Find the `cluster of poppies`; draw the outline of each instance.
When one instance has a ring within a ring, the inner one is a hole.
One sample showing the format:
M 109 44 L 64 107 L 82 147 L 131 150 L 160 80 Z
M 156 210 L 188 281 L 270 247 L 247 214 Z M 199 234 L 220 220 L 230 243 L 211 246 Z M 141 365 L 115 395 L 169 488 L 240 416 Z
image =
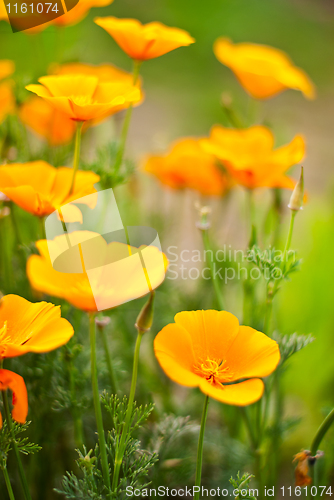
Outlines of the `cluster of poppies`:
M 143 26 L 137 19 L 95 18 L 95 23 L 105 29 L 134 62 L 134 73 L 130 74 L 109 64 L 96 67 L 85 64 L 69 64 L 51 68 L 51 74 L 39 78 L 39 84 L 27 85 L 27 89 L 35 95 L 22 104 L 18 112 L 22 122 L 54 146 L 68 142 L 75 136 L 74 168 L 62 167 L 56 168 L 42 160 L 21 164 L 7 164 L 0 166 L 0 192 L 24 210 L 41 219 L 79 199 L 96 192 L 95 185 L 101 179 L 93 172 L 79 170 L 82 125 L 86 128 L 122 110 L 126 110 L 125 125 L 128 126 L 132 108 L 143 101 L 142 83 L 139 74 L 140 66 L 144 61 L 161 56 L 177 48 L 194 43 L 194 39 L 185 31 L 155 22 Z M 277 343 L 264 334 L 247 326 L 240 326 L 236 317 L 225 311 L 208 310 L 178 313 L 175 317 L 175 323 L 167 325 L 157 336 L 154 343 L 155 354 L 164 372 L 174 381 L 188 387 L 199 387 L 204 394 L 226 404 L 244 406 L 258 401 L 263 394 L 264 384 L 261 378 L 270 375 L 279 363 L 280 355 Z M 236 183 L 250 190 L 260 187 L 293 188 L 296 183 L 285 174 L 289 168 L 302 160 L 305 150 L 304 138 L 297 136 L 287 145 L 274 149 L 274 136 L 266 126 L 253 126 L 249 128 L 229 128 L 213 126 L 209 138 L 187 138 L 177 141 L 167 155 L 149 157 L 143 170 L 155 176 L 164 184 L 174 189 L 189 188 L 206 195 L 222 195 Z M 59 308 L 45 302 L 33 304 L 18 296 L 6 295 L 0 302 L 0 390 L 13 392 L 13 420 L 24 423 L 28 412 L 27 392 L 21 376 L 1 368 L 4 359 L 30 352 L 46 352 L 64 345 L 73 335 L 73 329 L 69 322 L 61 317 Z M 213 48 L 219 61 L 231 68 L 246 91 L 255 99 L 266 99 L 288 88 L 300 90 L 310 99 L 314 97 L 313 85 L 305 73 L 293 65 L 286 55 L 272 48 L 250 44 L 234 44 L 226 39 L 218 39 Z M 27 276 L 32 287 L 39 292 L 64 299 L 79 309 L 94 315 L 97 310 L 97 301 L 86 273 L 61 273 L 53 268 L 50 258 L 50 245 L 61 245 L 65 235 L 51 242 L 43 238 L 35 243 L 40 255 L 30 255 L 27 264 Z M 0 119 L 15 109 L 9 77 L 14 73 L 14 65 L 9 61 L 0 61 L 1 97 L 7 106 L 1 107 Z M 79 21 L 91 6 L 108 5 L 110 1 L 81 0 L 68 15 L 51 22 L 57 24 Z M 121 276 L 117 283 L 98 291 L 102 295 L 122 294 L 129 301 L 130 291 L 121 284 Z M 132 275 L 131 298 L 141 297 L 145 292 L 136 284 L 136 275 Z M 79 213 L 63 212 L 62 223 L 71 222 Z M 117 161 L 122 161 L 125 137 L 122 137 Z M 151 280 L 151 292 L 159 285 L 162 279 Z M 78 233 L 78 242 L 86 238 Z M 100 445 L 102 437 L 99 429 Z

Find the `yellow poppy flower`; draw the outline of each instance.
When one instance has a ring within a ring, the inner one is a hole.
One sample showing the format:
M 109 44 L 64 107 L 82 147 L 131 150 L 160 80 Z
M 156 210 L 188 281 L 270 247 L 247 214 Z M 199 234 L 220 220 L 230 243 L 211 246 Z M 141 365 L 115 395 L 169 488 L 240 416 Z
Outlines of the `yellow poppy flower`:
M 26 419 L 28 412 L 28 400 L 27 391 L 24 380 L 21 376 L 13 372 L 4 369 L 0 369 L 0 391 L 5 391 L 9 389 L 12 393 L 12 405 L 13 403 L 12 416 L 13 420 L 22 424 L 26 423 Z M 2 416 L 0 411 L 0 430 L 2 427 Z
M 0 302 L 0 359 L 9 358 L 23 355 L 29 352 L 40 353 L 48 352 L 57 348 L 67 343 L 74 333 L 73 328 L 69 322 L 65 319 L 61 318 L 60 307 L 46 302 L 32 303 L 21 297 L 16 295 L 5 295 Z
M 78 171 L 75 178 L 74 188 L 71 196 L 69 193 L 73 175 L 72 169 L 65 167 L 56 168 L 43 161 L 36 161 L 23 164 L 13 164 L 0 166 L 0 191 L 2 192 L 15 203 L 23 209 L 36 216 L 43 217 L 53 212 L 62 205 L 95 192 L 94 184 L 98 182 L 100 177 L 94 173 L 89 171 Z
M 144 171 L 157 177 L 161 183 L 175 189 L 180 189 L 187 188 L 196 190 L 205 195 L 222 195 L 228 188 L 230 184 L 229 180 L 225 174 L 220 170 L 216 163 L 215 157 L 211 154 L 206 152 L 200 145 L 198 139 L 186 138 L 175 142 L 170 151 L 166 155 L 152 156 L 148 158 L 144 166 Z
M 53 76 L 44 76 L 38 80 L 43 85 L 27 85 L 27 90 L 35 93 L 44 99 L 57 109 L 67 115 L 73 120 L 78 121 L 84 121 L 99 118 L 107 114 L 112 114 L 131 105 L 141 100 L 141 94 L 138 88 L 130 84 L 123 82 L 100 82 L 97 76 L 75 75 L 57 75 Z
M 19 116 L 22 122 L 40 136 L 46 139 L 51 146 L 56 146 L 68 143 L 71 141 L 75 133 L 75 123 L 67 115 L 56 109 L 46 101 L 34 96 L 21 105 L 19 112 Z
M 76 231 L 71 233 L 58 236 L 52 241 L 42 240 L 35 242 L 40 255 L 33 255 L 28 259 L 27 268 L 27 274 L 32 287 L 36 290 L 52 296 L 63 298 L 76 307 L 85 311 L 94 312 L 98 310 L 108 309 L 145 295 L 159 286 L 164 279 L 167 266 L 167 259 L 155 246 L 143 246 L 138 249 L 119 242 L 107 243 L 101 235 L 87 231 Z M 63 255 L 69 272 L 58 272 L 52 265 L 50 255 L 59 257 Z M 76 250 L 80 243 L 80 254 L 63 254 L 68 248 L 68 239 Z M 89 269 L 78 272 L 77 264 L 81 267 L 82 262 L 81 257 Z M 138 250 L 140 250 L 146 266 L 144 271 L 141 259 L 139 259 Z
M 250 43 L 243 43 L 233 44 L 228 38 L 218 38 L 214 44 L 214 52 L 218 60 L 232 70 L 245 90 L 253 97 L 257 99 L 266 99 L 272 97 L 289 88 L 299 90 L 309 99 L 315 99 L 315 89 L 313 83 L 305 72 L 301 69 L 295 66 L 287 55 L 283 52 L 275 48 L 269 46 Z
M 188 387 L 199 387 L 203 393 L 221 402 L 232 405 L 243 406 L 251 404 L 260 399 L 263 393 L 264 385 L 260 378 L 270 375 L 276 368 L 280 359 L 278 344 L 264 334 L 246 326 L 240 326 L 236 317 L 230 313 L 224 311 L 204 310 L 200 311 L 180 312 L 174 318 L 175 322 L 166 326 L 159 332 L 154 341 L 154 348 L 155 354 L 164 372 L 175 382 Z
M 121 19 L 111 16 L 109 17 L 99 17 L 94 19 L 95 23 L 107 31 L 126 54 L 133 59 L 139 61 L 147 60 L 158 57 L 182 46 L 188 46 L 196 41 L 186 31 L 176 28 L 168 27 L 158 22 L 152 22 L 145 25 L 134 19 Z
M 211 130 L 210 139 L 201 139 L 201 144 L 204 149 L 218 158 L 237 183 L 249 189 L 253 189 L 258 187 L 283 188 L 293 189 L 295 184 L 294 180 L 285 175 L 288 169 L 302 160 L 305 154 L 305 144 L 302 136 L 298 135 L 287 145 L 274 149 L 274 138 L 272 132 L 265 126 L 254 126 L 247 129 L 232 129 L 219 126 L 214 126 Z

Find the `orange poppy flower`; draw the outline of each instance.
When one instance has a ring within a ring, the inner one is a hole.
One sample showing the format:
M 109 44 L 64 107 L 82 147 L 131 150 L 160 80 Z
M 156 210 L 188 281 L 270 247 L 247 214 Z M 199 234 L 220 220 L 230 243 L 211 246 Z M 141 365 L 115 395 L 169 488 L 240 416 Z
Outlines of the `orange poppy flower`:
M 36 246 L 40 254 L 30 256 L 27 263 L 27 273 L 29 281 L 35 290 L 64 299 L 76 307 L 85 311 L 94 312 L 115 307 L 126 302 L 143 296 L 159 286 L 164 279 L 167 266 L 167 259 L 155 246 L 143 246 L 138 249 L 119 242 L 107 243 L 101 235 L 88 231 L 76 231 L 71 233 L 58 236 L 53 241 L 41 240 L 36 242 Z M 54 269 L 50 256 L 57 256 L 61 260 L 63 254 L 62 263 L 70 272 L 60 272 Z M 69 239 L 77 253 L 64 252 L 69 249 L 68 243 Z M 146 266 L 144 270 L 137 251 L 140 250 Z M 83 260 L 87 266 L 87 270 L 82 268 Z
M 22 122 L 39 135 L 47 140 L 48 143 L 52 146 L 56 146 L 68 143 L 71 141 L 75 133 L 75 123 L 67 115 L 56 109 L 46 101 L 34 96 L 32 97 L 22 104 L 19 110 L 19 116 Z
M 168 154 L 163 156 L 162 155 L 149 157 L 144 166 L 144 171 L 157 177 L 161 183 L 175 189 L 189 188 L 198 191 L 204 195 L 222 195 L 227 189 L 230 183 L 228 178 L 218 167 L 214 156 L 203 149 L 197 139 L 187 138 L 175 142 Z
M 266 99 L 272 97 L 289 88 L 302 91 L 305 96 L 310 99 L 315 99 L 315 89 L 312 82 L 303 70 L 295 66 L 287 55 L 283 52 L 275 48 L 269 46 L 250 43 L 245 43 L 233 44 L 228 38 L 218 38 L 214 44 L 214 52 L 218 60 L 232 70 L 245 90 L 253 97 L 257 99 Z
M 15 109 L 15 99 L 13 91 L 13 82 L 9 81 L 5 81 L 0 84 L 0 122 L 1 124 L 7 115 L 14 113 Z
M 236 317 L 229 312 L 209 310 L 202 311 L 180 312 L 174 317 L 175 323 L 167 325 L 159 332 L 154 341 L 154 348 L 155 354 L 164 372 L 175 382 L 188 387 L 199 387 L 203 393 L 221 402 L 232 405 L 243 406 L 251 404 L 260 399 L 263 393 L 264 385 L 260 377 L 265 377 L 271 374 L 277 366 L 280 359 L 280 353 L 277 343 L 264 334 L 246 326 L 240 326 Z
M 8 389 L 12 391 L 12 405 L 13 403 L 12 415 L 12 419 L 22 424 L 26 423 L 26 419 L 28 412 L 28 400 L 27 391 L 24 380 L 21 376 L 13 372 L 4 369 L 0 369 L 0 391 L 5 391 Z M 0 411 L 0 430 L 2 427 L 2 416 Z
M 97 76 L 88 76 L 82 75 L 64 75 L 46 76 L 39 79 L 39 82 L 43 85 L 27 85 L 27 90 L 35 93 L 44 99 L 57 109 L 67 115 L 73 120 L 78 121 L 84 121 L 99 118 L 105 115 L 114 113 L 131 105 L 141 100 L 141 94 L 138 88 L 130 84 L 123 82 L 100 82 Z
M 48 352 L 57 348 L 67 343 L 74 333 L 73 328 L 69 322 L 60 316 L 60 307 L 46 302 L 32 303 L 21 297 L 16 295 L 5 295 L 0 302 L 0 359 L 9 358 L 23 355 L 29 352 L 40 353 Z
M 96 192 L 94 184 L 98 182 L 100 177 L 94 173 L 89 171 L 78 171 L 75 178 L 73 193 L 69 194 L 73 173 L 72 169 L 65 167 L 56 168 L 43 161 L 36 161 L 23 164 L 12 164 L 0 166 L 0 191 L 2 192 L 15 203 L 23 209 L 36 216 L 43 217 L 53 212 L 62 205 Z
M 287 145 L 274 149 L 274 138 L 272 132 L 265 126 L 254 126 L 247 129 L 233 129 L 215 126 L 211 129 L 210 138 L 201 140 L 201 144 L 204 149 L 218 158 L 238 184 L 250 189 L 261 187 L 272 187 L 293 189 L 295 184 L 294 180 L 285 175 L 288 169 L 302 160 L 305 154 L 305 144 L 302 136 L 298 135 Z
M 95 23 L 107 31 L 126 54 L 133 59 L 139 61 L 144 61 L 161 56 L 173 50 L 182 46 L 188 46 L 196 41 L 186 31 L 176 28 L 170 28 L 158 22 L 152 22 L 145 25 L 134 19 L 121 19 L 112 16 L 108 17 L 99 17 L 94 19 Z
M 13 61 L 9 60 L 0 60 L 0 80 L 1 80 L 13 74 L 15 70 L 15 64 Z

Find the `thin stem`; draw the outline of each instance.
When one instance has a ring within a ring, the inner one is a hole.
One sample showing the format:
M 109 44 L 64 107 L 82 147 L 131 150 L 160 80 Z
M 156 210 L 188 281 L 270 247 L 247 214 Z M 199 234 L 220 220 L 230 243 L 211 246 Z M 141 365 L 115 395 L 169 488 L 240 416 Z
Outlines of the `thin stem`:
M 134 105 L 130 104 L 126 112 L 121 133 L 120 142 L 119 148 L 117 152 L 114 169 L 116 173 L 120 167 L 122 163 L 128 132 L 132 114 L 133 106 Z M 133 85 L 136 85 L 139 76 L 139 72 L 141 64 L 141 61 L 134 60 L 133 73 Z
M 6 391 L 2 391 L 3 404 L 4 410 L 5 415 L 9 431 L 10 431 L 12 439 L 12 444 L 14 452 L 16 457 L 21 483 L 24 492 L 25 500 L 31 500 L 28 484 L 26 478 L 21 460 L 16 442 L 14 433 L 12 425 L 12 421 L 10 413 L 9 408 L 8 400 Z
M 206 395 L 204 403 L 203 411 L 202 415 L 200 431 L 198 443 L 196 471 L 195 486 L 200 488 L 195 493 L 194 500 L 199 500 L 200 496 L 201 477 L 202 473 L 203 444 L 205 428 L 207 417 L 209 401 L 209 396 Z
M 117 488 L 119 479 L 120 470 L 125 450 L 126 444 L 130 429 L 134 398 L 136 387 L 138 371 L 139 358 L 140 346 L 142 337 L 142 333 L 138 331 L 134 354 L 133 367 L 132 378 L 130 392 L 124 426 L 122 431 L 121 438 L 119 445 L 116 450 L 115 462 L 113 478 L 112 485 L 112 491 L 115 492 Z
M 73 170 L 71 184 L 69 192 L 70 196 L 73 192 L 75 183 L 75 179 L 76 175 L 79 165 L 80 155 L 81 139 L 81 135 L 82 127 L 84 122 L 76 122 L 76 128 L 75 145 L 73 163 Z
M 90 328 L 90 337 L 91 359 L 91 372 L 93 395 L 95 412 L 98 435 L 99 440 L 102 470 L 103 477 L 106 487 L 110 489 L 110 481 L 109 468 L 106 449 L 106 445 L 103 425 L 100 399 L 98 385 L 97 369 L 96 352 L 96 343 L 95 320 L 95 314 L 91 313 L 89 316 Z
M 11 485 L 10 480 L 8 474 L 7 468 L 5 467 L 1 470 L 3 470 L 3 473 L 7 489 L 10 500 L 15 500 L 14 494 Z
M 270 327 L 272 312 L 272 305 L 273 299 L 277 291 L 277 288 L 279 284 L 280 280 L 276 278 L 273 288 L 267 292 L 267 299 L 265 317 L 264 327 L 264 331 L 268 336 L 270 332 Z M 286 265 L 286 260 L 291 244 L 294 226 L 294 222 L 297 211 L 291 211 L 291 216 L 288 234 L 281 262 L 281 270 L 284 275 Z
M 43 217 L 39 217 L 40 231 L 41 239 L 46 239 L 45 224 L 45 218 Z
M 216 276 L 213 259 L 209 259 L 209 264 L 211 276 L 213 283 L 215 293 L 218 306 L 220 310 L 224 310 L 224 303 L 219 282 Z M 207 229 L 201 229 L 202 236 L 204 248 L 207 252 L 212 252 L 209 240 L 208 233 Z
M 106 361 L 109 373 L 109 377 L 111 389 L 113 394 L 117 394 L 118 390 L 117 389 L 117 384 L 114 369 L 112 363 L 110 354 L 108 346 L 107 338 L 106 334 L 105 327 L 104 327 L 99 328 L 99 329 L 101 333 L 105 356 Z
M 324 437 L 334 421 L 334 408 L 333 408 L 323 421 L 318 429 L 311 446 L 311 456 L 315 456 Z

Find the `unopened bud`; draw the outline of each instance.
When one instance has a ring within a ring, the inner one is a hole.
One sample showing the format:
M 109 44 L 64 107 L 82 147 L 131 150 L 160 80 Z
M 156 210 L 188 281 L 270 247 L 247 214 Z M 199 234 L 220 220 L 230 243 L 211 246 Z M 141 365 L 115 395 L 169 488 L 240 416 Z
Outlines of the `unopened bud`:
M 300 178 L 295 187 L 289 201 L 288 208 L 293 211 L 297 211 L 302 210 L 303 206 L 304 190 L 304 182 L 303 167 L 301 167 L 301 171 Z
M 102 316 L 104 317 L 96 317 L 95 322 L 98 328 L 101 329 L 102 329 L 109 325 L 111 320 L 110 317 L 106 316 Z
M 151 291 L 150 296 L 148 300 L 141 310 L 138 316 L 136 321 L 135 326 L 140 334 L 145 334 L 143 333 L 150 331 L 153 321 L 154 305 L 155 291 Z
M 200 219 L 197 223 L 196 221 L 196 227 L 201 230 L 207 230 L 211 227 L 211 223 L 209 219 L 209 217 L 211 213 L 211 208 L 207 206 L 201 206 L 199 203 L 195 204 L 195 208 L 198 210 Z

